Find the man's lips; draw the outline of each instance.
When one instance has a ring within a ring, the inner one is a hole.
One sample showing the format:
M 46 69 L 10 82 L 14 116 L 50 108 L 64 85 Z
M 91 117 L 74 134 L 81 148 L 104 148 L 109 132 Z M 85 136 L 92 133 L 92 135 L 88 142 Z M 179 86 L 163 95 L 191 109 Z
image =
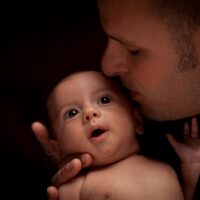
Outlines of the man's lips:
M 134 99 L 141 93 L 134 91 L 130 91 L 131 98 Z
M 136 98 L 136 95 L 137 97 L 140 93 L 138 91 L 131 89 L 132 88 L 127 85 L 129 84 L 124 83 L 125 89 L 126 91 L 127 89 L 127 91 L 130 95 L 132 99 Z
M 134 99 L 140 94 L 140 93 L 136 91 L 134 91 L 130 89 L 127 87 L 126 88 L 127 92 L 133 100 Z

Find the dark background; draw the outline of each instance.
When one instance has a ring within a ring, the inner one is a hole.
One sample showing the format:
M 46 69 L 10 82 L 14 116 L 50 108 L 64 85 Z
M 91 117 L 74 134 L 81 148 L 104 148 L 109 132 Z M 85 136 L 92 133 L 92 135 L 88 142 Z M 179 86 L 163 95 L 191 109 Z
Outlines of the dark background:
M 0 19 L 0 110 L 1 112 L 0 117 L 0 180 L 1 184 L 0 189 L 0 195 L 7 199 L 15 199 L 42 200 L 46 199 L 46 188 L 50 183 L 51 178 L 57 168 L 53 162 L 47 157 L 31 131 L 30 126 L 33 121 L 42 119 L 43 108 L 46 95 L 49 90 L 54 83 L 61 78 L 67 75 L 69 68 L 79 68 L 87 66 L 99 66 L 102 53 L 106 41 L 101 28 L 96 8 L 95 1 L 88 0 L 86 1 L 67 1 L 62 12 L 57 15 L 42 14 L 38 12 L 38 8 L 32 7 L 31 3 L 28 5 L 1 5 L 2 12 Z
M 57 81 L 66 76 L 71 69 L 80 69 L 90 66 L 96 68 L 100 66 L 100 61 L 106 42 L 106 38 L 101 28 L 96 5 L 94 0 L 89 0 L 85 1 L 68 1 L 64 3 L 67 5 L 51 5 L 51 9 L 57 7 L 61 8 L 58 15 L 49 14 L 44 14 L 48 10 L 47 6 L 30 4 L 1 5 L 0 30 L 0 119 L 0 179 L 1 183 L 0 190 L 0 195 L 7 199 L 15 199 L 42 200 L 47 199 L 46 192 L 47 185 L 50 185 L 52 176 L 57 171 L 57 166 L 45 154 L 42 148 L 35 138 L 30 128 L 32 122 L 38 120 L 43 121 L 44 110 L 44 106 L 48 92 Z M 174 132 L 178 138 L 181 131 L 182 121 L 158 123 L 146 119 L 145 122 L 146 129 L 145 136 L 141 138 L 143 152 L 148 156 L 160 159 L 165 161 L 172 165 L 177 172 L 179 171 L 179 162 L 174 151 L 168 143 L 164 134 L 169 131 Z

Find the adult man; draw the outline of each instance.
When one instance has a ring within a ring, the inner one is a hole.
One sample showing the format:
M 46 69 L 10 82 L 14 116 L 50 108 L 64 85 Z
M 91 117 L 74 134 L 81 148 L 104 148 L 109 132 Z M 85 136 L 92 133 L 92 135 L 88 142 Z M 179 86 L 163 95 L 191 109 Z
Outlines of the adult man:
M 169 120 L 176 119 L 198 114 L 200 113 L 200 105 L 197 103 L 200 99 L 200 93 L 199 88 L 200 82 L 199 49 L 200 35 L 199 16 L 192 10 L 191 6 L 192 2 L 182 1 L 178 5 L 177 1 L 165 1 L 172 5 L 165 6 L 164 1 L 147 1 L 128 1 L 122 3 L 121 1 L 111 1 L 107 2 L 100 0 L 98 2 L 102 25 L 109 38 L 108 44 L 102 62 L 103 70 L 106 75 L 111 76 L 119 75 L 127 88 L 132 92 L 133 98 L 141 104 L 145 115 L 156 120 Z M 126 12 L 129 8 L 133 12 Z M 169 6 L 175 9 L 170 11 Z M 192 6 L 198 6 L 198 4 Z
M 103 28 L 108 36 L 108 44 L 102 60 L 102 68 L 105 74 L 109 76 L 120 76 L 123 83 L 130 91 L 133 99 L 140 103 L 145 116 L 158 121 L 171 120 L 188 117 L 200 114 L 200 63 L 200 0 L 143 0 L 139 1 L 133 0 L 112 0 L 108 1 L 104 0 L 98 0 L 98 7 Z M 69 179 L 78 173 L 82 166 L 87 166 L 91 164 L 92 160 L 88 155 L 83 155 L 82 161 L 83 165 L 77 158 L 71 162 L 60 172 L 55 177 L 57 184 Z M 46 148 L 57 156 L 47 136 L 47 130 L 38 124 L 34 127 L 35 133 L 42 144 Z M 193 186 L 197 181 L 199 175 L 200 163 L 193 165 L 190 164 L 184 165 L 183 173 L 187 168 L 194 173 L 185 179 L 192 178 Z M 179 147 L 174 140 L 170 140 L 178 151 Z

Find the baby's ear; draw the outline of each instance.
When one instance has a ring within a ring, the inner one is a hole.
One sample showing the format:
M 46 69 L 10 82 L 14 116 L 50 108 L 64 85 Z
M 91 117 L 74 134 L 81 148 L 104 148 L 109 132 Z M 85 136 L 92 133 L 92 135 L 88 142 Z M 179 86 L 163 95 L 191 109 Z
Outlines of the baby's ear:
M 134 111 L 135 123 L 136 129 L 136 133 L 140 134 L 141 136 L 144 132 L 144 128 L 143 119 L 142 113 L 140 109 L 141 108 L 136 108 Z

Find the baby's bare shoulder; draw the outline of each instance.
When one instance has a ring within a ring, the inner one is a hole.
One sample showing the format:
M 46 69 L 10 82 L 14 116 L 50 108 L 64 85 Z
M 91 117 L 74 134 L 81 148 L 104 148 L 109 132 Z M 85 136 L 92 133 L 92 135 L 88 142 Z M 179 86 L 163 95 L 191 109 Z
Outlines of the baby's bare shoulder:
M 107 167 L 94 171 L 88 174 L 87 178 L 84 184 L 86 191 L 90 193 L 98 194 L 98 196 L 107 196 L 111 195 L 113 197 L 110 199 L 139 199 L 148 199 L 179 200 L 183 200 L 181 188 L 179 184 L 178 180 L 174 171 L 171 167 L 163 163 L 151 160 L 142 156 L 136 156 L 134 157 L 130 157 Z
M 183 199 L 183 196 L 181 187 L 179 181 L 175 172 L 173 168 L 167 164 L 162 162 L 150 159 L 143 156 L 139 156 L 137 157 L 133 157 L 128 160 L 125 166 L 125 169 L 127 166 L 127 170 L 129 174 L 129 183 L 135 185 L 136 188 L 138 183 L 139 183 L 143 186 L 137 190 L 137 191 L 141 191 L 141 188 L 144 195 L 148 196 L 148 199 L 173 199 L 177 200 L 179 199 Z
M 146 179 L 153 178 L 153 180 L 156 180 L 157 177 L 159 180 L 164 179 L 166 183 L 166 181 L 171 179 L 176 181 L 177 183 L 178 181 L 177 176 L 175 172 L 171 166 L 167 164 L 166 163 L 151 159 L 148 158 L 143 156 L 138 156 L 136 157 L 131 157 L 125 160 L 123 165 L 122 166 L 122 170 L 124 167 L 124 171 L 128 171 L 126 172 L 133 175 L 130 176 L 138 177 L 139 179 L 144 179 L 146 182 Z M 139 172 L 140 175 L 138 176 L 138 172 Z

